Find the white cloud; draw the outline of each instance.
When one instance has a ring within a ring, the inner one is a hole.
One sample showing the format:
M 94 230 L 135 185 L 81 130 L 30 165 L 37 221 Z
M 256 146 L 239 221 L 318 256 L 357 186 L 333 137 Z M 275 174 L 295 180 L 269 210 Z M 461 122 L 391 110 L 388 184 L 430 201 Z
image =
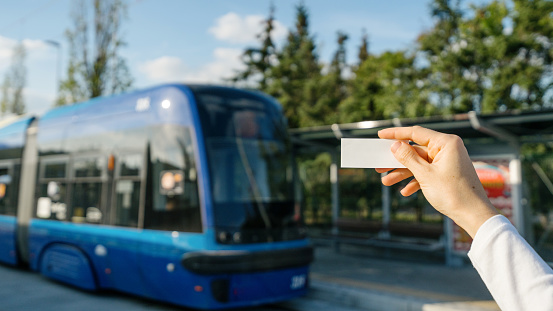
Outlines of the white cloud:
M 13 50 L 16 45 L 18 41 L 7 37 L 0 36 L 0 71 L 7 69 L 11 61 Z M 32 53 L 38 51 L 42 51 L 47 48 L 47 44 L 43 41 L 39 40 L 25 39 L 24 38 L 23 43 L 27 51 L 27 55 L 33 57 L 33 58 L 37 55 L 43 55 L 40 53 Z
M 200 71 L 189 77 L 189 80 L 197 79 L 197 82 L 212 82 L 210 81 L 221 82 L 225 78 L 232 76 L 236 70 L 243 69 L 244 66 L 240 59 L 243 52 L 241 49 L 225 48 L 218 48 L 214 50 L 214 60 L 201 68 Z
M 261 15 L 250 15 L 242 17 L 232 11 L 216 19 L 216 24 L 207 30 L 218 39 L 226 42 L 246 44 L 252 43 L 256 41 L 256 36 L 263 31 L 263 22 L 265 17 Z M 274 29 L 272 35 L 273 40 L 277 41 L 285 37 L 287 33 L 286 27 L 280 22 L 275 20 L 273 25 Z
M 213 51 L 214 60 L 200 67 L 193 68 L 187 65 L 179 57 L 165 56 L 144 63 L 138 66 L 139 71 L 143 73 L 147 79 L 154 83 L 173 82 L 204 83 L 222 83 L 224 79 L 230 77 L 235 71 L 243 68 L 240 58 L 242 51 L 241 49 L 225 48 L 218 48 Z
M 48 45 L 45 41 L 39 40 L 28 39 L 24 39 L 23 42 L 23 43 L 25 47 L 28 51 L 32 51 L 43 50 L 47 48 L 49 46 Z
M 11 39 L 6 37 L 0 36 L 0 57 L 3 57 L 7 55 L 11 54 L 11 50 L 15 44 L 15 40 Z
M 181 80 L 183 75 L 187 70 L 186 66 L 180 58 L 168 56 L 164 56 L 150 61 L 148 61 L 140 65 L 139 66 L 139 70 L 147 76 L 147 78 L 153 81 L 160 82 L 176 81 Z
M 7 68 L 9 65 L 14 46 L 15 46 L 16 42 L 15 40 L 5 37 L 0 36 L 0 70 Z

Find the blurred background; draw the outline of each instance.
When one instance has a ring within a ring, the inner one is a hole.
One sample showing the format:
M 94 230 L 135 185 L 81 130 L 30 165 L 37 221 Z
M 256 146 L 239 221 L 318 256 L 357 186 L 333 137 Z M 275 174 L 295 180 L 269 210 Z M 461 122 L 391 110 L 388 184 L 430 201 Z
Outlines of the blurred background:
M 553 109 L 553 2 L 544 0 L 453 1 L 449 0 L 402 1 L 376 1 L 346 0 L 337 5 L 335 1 L 296 0 L 186 1 L 117 0 L 107 1 L 33 0 L 11 1 L 2 0 L 0 6 L 0 116 L 4 118 L 25 113 L 39 115 L 50 108 L 166 82 L 207 83 L 232 85 L 264 91 L 278 99 L 283 106 L 291 129 L 372 120 L 450 115 L 475 111 L 480 114 Z M 524 144 L 522 151 L 525 195 L 531 216 L 534 244 L 546 260 L 553 261 L 553 236 L 549 235 L 553 204 L 550 180 L 553 176 L 552 143 Z M 332 219 L 329 168 L 331 161 L 329 153 L 299 155 L 298 166 L 303 182 L 303 213 L 313 236 L 325 236 L 330 231 Z M 382 221 L 380 176 L 371 170 L 340 170 L 340 219 L 366 220 L 365 226 Z M 444 220 L 418 194 L 405 199 L 394 188 L 391 192 L 391 222 L 428 224 L 430 238 L 440 239 Z

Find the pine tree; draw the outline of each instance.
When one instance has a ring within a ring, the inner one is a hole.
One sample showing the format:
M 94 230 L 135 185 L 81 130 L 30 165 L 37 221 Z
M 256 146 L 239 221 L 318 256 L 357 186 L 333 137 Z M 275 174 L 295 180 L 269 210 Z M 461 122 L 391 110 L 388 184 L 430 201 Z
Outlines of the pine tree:
M 358 51 L 358 66 L 364 62 L 369 56 L 369 40 L 368 35 L 365 29 L 363 29 L 362 39 L 361 44 Z
M 314 125 L 331 124 L 339 122 L 339 115 L 337 109 L 341 102 L 347 98 L 348 94 L 347 83 L 344 76 L 349 67 L 346 61 L 346 51 L 345 44 L 349 37 L 344 33 L 339 31 L 337 34 L 337 43 L 338 47 L 333 57 L 328 69 L 328 73 L 321 77 L 319 85 L 321 90 L 319 97 L 316 100 L 316 105 L 309 110 L 309 120 L 305 120 L 306 125 Z
M 271 70 L 275 61 L 276 55 L 276 49 L 272 39 L 272 35 L 274 28 L 274 13 L 275 9 L 273 5 L 271 5 L 269 15 L 266 20 L 263 21 L 264 27 L 263 31 L 257 35 L 257 39 L 261 42 L 261 46 L 257 48 L 247 48 L 242 55 L 242 61 L 247 68 L 243 71 L 237 73 L 234 77 L 230 79 L 233 83 L 245 82 L 250 84 L 253 83 L 253 87 L 262 91 L 266 91 L 270 82 L 270 78 Z
M 318 60 L 318 56 L 314 39 L 309 32 L 309 18 L 308 11 L 304 4 L 300 3 L 296 8 L 296 22 L 295 29 L 289 32 L 289 34 L 282 50 L 277 53 L 277 57 L 278 63 L 272 68 L 271 75 L 271 82 L 268 86 L 267 92 L 278 99 L 282 104 L 290 127 L 299 127 L 309 123 L 310 118 L 309 113 L 310 109 L 315 105 L 319 95 L 320 89 L 319 84 L 321 67 Z

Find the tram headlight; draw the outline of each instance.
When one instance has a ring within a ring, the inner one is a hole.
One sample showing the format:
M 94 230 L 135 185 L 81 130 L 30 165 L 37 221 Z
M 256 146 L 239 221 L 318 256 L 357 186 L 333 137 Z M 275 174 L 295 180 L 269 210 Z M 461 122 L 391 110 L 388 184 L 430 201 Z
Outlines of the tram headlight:
M 241 232 L 234 232 L 234 233 L 226 231 L 218 231 L 217 234 L 217 240 L 219 243 L 228 244 L 240 244 L 242 241 L 242 236 Z
M 219 241 L 219 242 L 224 243 L 228 243 L 228 241 L 230 238 L 230 234 L 228 232 L 224 231 L 220 231 L 217 236 Z
M 241 241 L 241 233 L 239 232 L 235 232 L 233 235 L 233 242 L 236 243 L 240 243 Z

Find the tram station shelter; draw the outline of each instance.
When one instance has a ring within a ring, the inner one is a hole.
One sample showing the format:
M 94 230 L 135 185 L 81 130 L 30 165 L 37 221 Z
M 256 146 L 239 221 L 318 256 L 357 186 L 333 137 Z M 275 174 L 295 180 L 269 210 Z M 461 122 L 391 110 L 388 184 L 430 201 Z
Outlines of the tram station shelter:
M 527 210 L 528 201 L 523 194 L 523 179 L 520 148 L 525 143 L 541 143 L 553 141 L 553 110 L 542 110 L 538 111 L 517 111 L 485 115 L 474 112 L 445 116 L 369 121 L 294 129 L 290 130 L 296 154 L 311 154 L 325 152 L 331 153 L 332 163 L 330 167 L 331 202 L 332 208 L 332 235 L 337 246 L 340 241 L 340 229 L 338 225 L 340 214 L 338 176 L 338 171 L 340 164 L 340 139 L 345 138 L 378 138 L 377 132 L 383 128 L 417 125 L 445 133 L 456 134 L 462 138 L 479 174 L 481 180 L 494 174 L 503 174 L 508 190 L 503 193 L 494 193 L 496 184 L 492 183 L 487 191 L 491 201 L 500 211 L 509 218 L 523 236 L 527 237 L 531 233 L 530 214 Z M 390 223 L 390 192 L 389 187 L 382 186 L 382 226 L 377 238 L 364 240 L 362 244 L 384 247 L 394 247 L 424 250 L 444 250 L 446 263 L 450 265 L 460 265 L 472 241 L 462 240 L 459 228 L 448 219 L 443 222 L 444 238 L 432 245 L 424 245 L 416 241 L 399 243 L 391 238 L 387 231 Z M 537 173 L 553 195 L 553 186 L 545 174 Z M 477 164 L 483 164 L 481 174 Z

